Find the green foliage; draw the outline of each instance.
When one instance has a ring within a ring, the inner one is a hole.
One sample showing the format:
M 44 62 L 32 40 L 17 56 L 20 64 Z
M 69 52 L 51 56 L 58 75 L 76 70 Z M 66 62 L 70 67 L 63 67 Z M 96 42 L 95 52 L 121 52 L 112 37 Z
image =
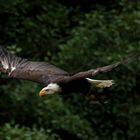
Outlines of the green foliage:
M 0 43 L 8 45 L 8 49 L 12 52 L 24 57 L 32 58 L 32 60 L 48 60 L 58 66 L 72 73 L 83 70 L 94 68 L 112 63 L 117 61 L 122 60 L 132 54 L 140 52 L 140 40 L 139 42 L 140 34 L 140 2 L 135 2 L 126 0 L 112 1 L 107 1 L 112 5 L 109 5 L 95 1 L 82 0 L 80 5 L 74 5 L 67 4 L 56 1 L 40 1 L 28 2 L 25 0 L 15 0 L 12 2 L 8 1 L 5 3 L 0 1 L 0 31 L 2 35 L 0 39 Z M 5 140 L 16 139 L 30 139 L 69 140 L 107 140 L 116 140 L 139 139 L 139 123 L 140 108 L 139 101 L 140 100 L 139 91 L 140 66 L 139 64 L 140 58 L 136 58 L 131 64 L 123 65 L 109 73 L 97 76 L 96 78 L 109 79 L 114 79 L 116 83 L 111 89 L 97 90 L 95 88 L 92 94 L 88 96 L 79 94 L 74 94 L 66 96 L 57 95 L 47 96 L 41 99 L 38 95 L 39 90 L 44 86 L 26 81 L 9 80 L 7 84 L 1 86 L 0 93 L 1 100 L 0 105 L 1 112 L 0 113 L 0 138 Z M 99 99 L 101 100 L 101 104 L 95 100 L 94 94 L 97 94 Z M 88 4 L 84 7 L 83 3 Z M 10 122 L 15 122 L 14 124 Z
M 68 70 L 72 71 L 72 69 L 76 69 L 79 68 L 80 70 L 84 68 L 89 69 L 93 65 L 97 66 L 98 63 L 102 64 L 108 64 L 111 62 L 117 61 L 120 59 L 128 57 L 128 55 L 135 53 L 140 50 L 139 49 L 139 43 L 138 39 L 140 35 L 140 30 L 138 29 L 139 23 L 139 12 L 136 11 L 130 14 L 116 15 L 116 12 L 110 12 L 108 17 L 107 12 L 101 13 L 104 11 L 102 11 L 98 13 L 94 11 L 94 12 L 85 15 L 85 19 L 84 21 L 80 21 L 80 25 L 79 27 L 74 29 L 72 33 L 73 38 L 67 41 L 67 43 L 60 46 L 61 50 L 57 57 L 54 56 L 57 60 L 58 56 L 61 61 L 59 62 L 62 66 L 67 68 Z M 134 29 L 136 31 L 133 33 Z
M 39 139 L 46 140 L 60 140 L 59 136 L 58 135 L 51 132 L 51 130 L 47 129 L 49 130 L 44 130 L 43 128 L 41 129 L 34 128 L 32 129 L 25 127 L 20 127 L 17 125 L 12 125 L 7 123 L 2 127 L 0 128 L 1 132 L 0 130 L 0 138 L 4 140 L 20 140 L 18 139 L 23 140 L 41 140 Z
M 7 5 L 5 3 L 4 7 L 5 7 L 3 11 L 1 11 L 1 19 L 2 19 L 0 27 L 0 31 L 3 35 L 1 39 L 0 43 L 8 45 L 15 44 L 21 47 L 25 50 L 22 52 L 26 52 L 24 56 L 29 56 L 34 53 L 36 59 L 37 58 L 41 57 L 41 55 L 46 55 L 53 51 L 54 52 L 59 49 L 58 48 L 58 44 L 62 42 L 63 42 L 64 38 L 66 38 L 69 31 L 64 29 L 69 27 L 70 22 L 69 24 L 68 16 L 69 10 L 64 6 L 58 3 L 54 2 L 49 2 L 49 4 L 44 1 L 27 2 L 25 0 L 19 1 L 18 1 L 14 3 L 11 3 Z M 31 47 L 31 51 L 25 51 Z
M 39 98 L 36 92 L 39 91 L 37 84 L 33 84 L 30 82 L 22 82 L 18 84 L 21 86 L 16 86 L 14 82 L 12 85 L 4 86 L 2 88 L 3 91 L 9 91 L 13 89 L 8 97 L 9 92 L 5 93 L 2 98 L 5 99 L 5 104 L 1 105 L 2 106 L 4 111 L 1 115 L 1 119 L 6 122 L 8 120 L 16 121 L 17 123 L 28 126 L 36 125 L 37 126 L 46 128 L 47 130 L 50 125 L 53 131 L 58 131 L 62 130 L 67 132 L 67 133 L 71 132 L 76 137 L 80 137 L 86 139 L 90 136 L 90 137 L 94 136 L 94 134 L 91 127 L 89 123 L 85 118 L 81 119 L 79 115 L 72 111 L 69 106 L 72 106 L 69 104 L 65 103 L 61 97 L 57 95 L 55 96 L 49 96 L 45 99 L 43 98 Z M 85 128 L 83 130 L 83 126 L 84 124 Z M 20 96 L 18 95 L 22 93 Z M 7 104 L 7 106 L 4 105 Z

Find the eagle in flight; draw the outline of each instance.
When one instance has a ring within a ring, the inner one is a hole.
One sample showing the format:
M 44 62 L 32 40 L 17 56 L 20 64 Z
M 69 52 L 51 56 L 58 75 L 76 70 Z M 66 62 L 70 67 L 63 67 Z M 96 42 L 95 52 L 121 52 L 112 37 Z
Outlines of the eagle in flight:
M 28 80 L 35 82 L 45 84 L 45 86 L 39 93 L 40 97 L 48 94 L 61 93 L 65 93 L 78 92 L 87 93 L 90 91 L 91 85 L 93 85 L 98 88 L 102 88 L 109 87 L 114 83 L 113 80 L 96 80 L 92 79 L 96 74 L 107 72 L 115 68 L 121 64 L 125 62 L 126 61 L 117 62 L 117 63 L 102 67 L 81 72 L 71 75 L 67 72 L 55 66 L 45 62 L 38 62 L 30 61 L 26 59 L 19 57 L 7 51 L 4 47 L 0 46 L 0 72 L 5 73 L 11 78 L 15 78 L 19 79 Z

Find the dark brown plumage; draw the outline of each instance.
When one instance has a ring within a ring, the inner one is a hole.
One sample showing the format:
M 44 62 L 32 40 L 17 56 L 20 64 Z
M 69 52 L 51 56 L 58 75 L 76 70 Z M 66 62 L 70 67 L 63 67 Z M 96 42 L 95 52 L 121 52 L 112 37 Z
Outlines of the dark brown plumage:
M 57 90 L 63 92 L 87 92 L 90 88 L 90 84 L 94 84 L 98 87 L 108 87 L 112 85 L 114 83 L 110 80 L 108 80 L 102 81 L 104 80 L 99 80 L 85 79 L 88 78 L 92 78 L 99 73 L 102 73 L 107 72 L 115 68 L 121 64 L 126 63 L 130 61 L 131 60 L 127 59 L 123 61 L 103 67 L 98 68 L 89 70 L 88 71 L 80 72 L 76 74 L 72 75 L 69 75 L 69 73 L 55 66 L 45 62 L 37 62 L 29 61 L 26 59 L 21 58 L 14 55 L 7 51 L 4 47 L 0 46 L 0 71 L 4 73 L 7 73 L 10 78 L 14 78 L 28 80 L 45 84 L 46 86 L 52 83 L 59 85 L 59 87 L 56 86 L 55 87 L 53 86 L 51 87 L 52 89 L 56 87 L 56 90 L 55 92 L 57 92 Z M 44 90 L 46 91 L 49 89 L 45 88 L 44 87 L 43 92 L 44 94 Z M 58 88 L 61 87 L 61 90 Z

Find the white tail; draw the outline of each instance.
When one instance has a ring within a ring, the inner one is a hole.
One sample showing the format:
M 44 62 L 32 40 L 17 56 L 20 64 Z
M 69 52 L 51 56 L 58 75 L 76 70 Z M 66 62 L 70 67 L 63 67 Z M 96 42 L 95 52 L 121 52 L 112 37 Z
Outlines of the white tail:
M 112 80 L 96 80 L 88 78 L 86 78 L 88 82 L 95 86 L 95 87 L 102 88 L 109 87 L 113 85 L 114 83 L 114 81 Z

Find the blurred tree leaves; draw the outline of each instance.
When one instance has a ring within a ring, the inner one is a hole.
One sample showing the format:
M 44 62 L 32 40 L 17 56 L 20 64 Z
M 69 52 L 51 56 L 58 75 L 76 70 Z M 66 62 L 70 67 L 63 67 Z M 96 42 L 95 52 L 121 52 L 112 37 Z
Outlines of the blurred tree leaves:
M 1 34 L 0 43 L 6 46 L 12 53 L 16 53 L 20 56 L 34 60 L 42 60 L 48 61 L 72 73 L 82 70 L 85 70 L 109 64 L 123 59 L 130 55 L 140 51 L 140 40 L 139 42 L 140 34 L 140 8 L 140 2 L 124 0 L 115 1 L 109 0 L 106 4 L 105 2 L 84 0 L 80 1 L 70 1 L 67 3 L 62 0 L 60 1 L 55 0 L 53 1 L 37 1 L 16 0 L 12 1 L 0 1 L 0 30 Z M 96 78 L 109 79 L 114 79 L 116 84 L 112 88 L 99 91 L 99 90 L 94 89 L 93 94 L 97 94 L 103 103 L 95 102 L 95 96 L 91 95 L 87 96 L 79 94 L 75 94 L 67 96 L 56 95 L 39 98 L 38 91 L 44 86 L 30 82 L 14 80 L 10 80 L 0 87 L 1 95 L 0 110 L 1 125 L 0 138 L 5 140 L 20 139 L 37 139 L 44 139 L 54 140 L 58 139 L 67 140 L 71 139 L 76 140 L 115 140 L 140 139 L 139 131 L 140 121 L 139 122 L 140 108 L 139 101 L 140 97 L 139 94 L 140 76 L 139 72 L 140 68 L 139 64 L 140 58 L 136 58 L 131 64 L 121 66 L 115 70 L 106 74 L 97 76 Z
M 51 130 L 47 129 L 49 130 L 44 130 L 42 127 L 40 130 L 34 127 L 35 128 L 31 129 L 26 127 L 20 127 L 17 125 L 10 124 L 6 123 L 1 129 L 0 135 L 1 139 L 6 140 L 13 140 L 11 139 L 20 140 L 18 139 L 23 140 L 37 140 L 41 139 L 46 140 L 50 139 L 51 140 L 60 140 L 59 136 L 57 134 L 53 133 L 51 133 Z

